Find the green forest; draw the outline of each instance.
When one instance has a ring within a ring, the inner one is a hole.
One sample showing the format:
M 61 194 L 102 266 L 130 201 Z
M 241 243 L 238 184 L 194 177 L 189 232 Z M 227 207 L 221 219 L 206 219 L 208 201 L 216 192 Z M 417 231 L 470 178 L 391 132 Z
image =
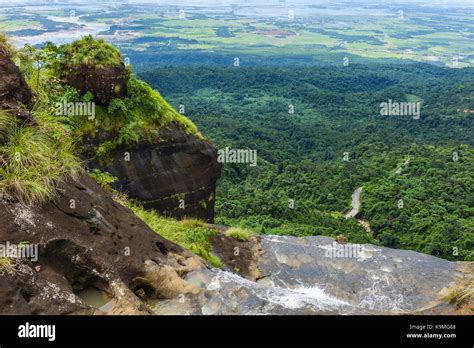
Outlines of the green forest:
M 258 151 L 258 166 L 252 168 L 247 164 L 225 164 L 217 195 L 217 223 L 247 227 L 257 232 L 271 234 L 342 236 L 350 242 L 379 244 L 384 246 L 420 251 L 452 260 L 474 260 L 473 244 L 474 236 L 473 126 L 474 92 L 474 68 L 448 69 L 420 63 L 408 64 L 379 64 L 332 67 L 269 68 L 263 67 L 166 67 L 139 73 L 141 77 L 164 96 L 174 108 L 188 117 L 220 148 L 254 149 Z M 380 116 L 380 104 L 389 100 L 402 102 L 419 101 L 421 105 L 420 119 L 404 116 Z M 351 195 L 357 187 L 363 187 L 360 217 L 371 225 L 367 230 L 354 219 L 345 219 L 344 214 L 351 209 Z
M 449 69 L 421 63 L 384 65 L 372 64 L 335 67 L 166 67 L 139 73 L 140 77 L 163 95 L 170 104 L 127 69 L 129 97 L 112 101 L 108 108 L 97 106 L 95 121 L 86 122 L 50 115 L 55 101 L 67 99 L 88 101 L 90 96 L 79 96 L 75 90 L 53 83 L 61 78 L 61 69 L 73 69 L 75 63 L 67 55 L 86 53 L 84 60 L 93 62 L 107 54 L 108 45 L 87 37 L 70 45 L 56 46 L 50 44 L 41 50 L 26 47 L 17 53 L 25 77 L 43 99 L 35 107 L 35 114 L 41 123 L 55 124 L 58 138 L 65 132 L 77 139 L 96 136 L 98 130 L 117 129 L 115 137 L 99 139 L 94 153 L 98 160 L 107 161 L 107 154 L 121 144 L 136 143 L 141 139 L 153 138 L 153 130 L 174 121 L 187 132 L 209 138 L 218 148 L 249 149 L 258 152 L 258 165 L 224 163 L 222 177 L 217 186 L 216 223 L 245 228 L 257 233 L 301 236 L 326 235 L 354 243 L 370 243 L 388 247 L 414 250 L 453 260 L 474 260 L 474 239 L 473 124 L 474 68 Z M 381 103 L 394 100 L 400 102 L 419 102 L 421 111 L 419 119 L 409 116 L 381 116 Z M 345 214 L 351 209 L 352 193 L 362 186 L 361 208 L 356 218 L 346 218 Z M 119 64 L 121 56 L 117 56 L 109 63 Z M 147 113 L 135 112 L 146 108 Z M 94 44 L 94 50 L 85 49 Z

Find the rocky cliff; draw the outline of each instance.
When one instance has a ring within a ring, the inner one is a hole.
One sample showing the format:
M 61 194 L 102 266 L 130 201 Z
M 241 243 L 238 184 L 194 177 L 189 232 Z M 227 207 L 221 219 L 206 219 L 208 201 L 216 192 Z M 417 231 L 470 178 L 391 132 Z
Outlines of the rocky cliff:
M 108 114 L 106 118 L 95 120 L 98 129 L 106 122 L 107 130 L 85 135 L 81 137 L 87 150 L 83 156 L 90 168 L 97 168 L 110 173 L 119 180 L 113 185 L 115 189 L 125 192 L 132 198 L 141 201 L 145 208 L 151 208 L 165 215 L 177 218 L 188 217 L 198 218 L 210 222 L 214 220 L 214 210 L 216 183 L 221 174 L 221 166 L 217 161 L 217 151 L 213 145 L 195 132 L 189 132 L 189 120 L 183 121 L 184 117 L 178 114 L 155 92 L 151 93 L 141 81 L 133 80 L 136 89 L 127 87 L 131 79 L 129 71 L 120 60 L 120 53 L 110 45 L 87 36 L 83 41 L 66 45 L 65 56 L 60 75 L 63 82 L 75 88 L 83 95 L 88 92 L 92 93 L 97 104 L 103 105 Z M 121 142 L 107 153 L 107 161 L 99 160 L 95 156 L 98 148 L 105 142 Z M 126 111 L 110 113 L 110 102 L 123 106 Z M 102 50 L 115 58 L 105 62 L 96 56 L 104 57 Z M 120 139 L 128 137 L 133 132 L 133 143 L 124 143 Z M 150 132 L 147 128 L 160 129 L 157 133 L 147 137 L 143 134 Z M 160 118 L 157 125 L 147 125 L 153 117 Z M 71 63 L 78 55 L 84 59 L 75 66 Z M 131 111 L 126 106 L 127 104 L 134 104 Z M 128 129 L 126 134 L 120 134 L 124 129 Z M 94 62 L 95 66 L 86 63 Z M 130 121 L 133 116 L 137 118 Z
M 34 261 L 26 259 L 13 259 L 0 269 L 0 314 L 89 314 L 101 312 L 81 299 L 81 293 L 93 290 L 108 299 L 107 312 L 113 314 L 147 314 L 149 310 L 138 294 L 145 293 L 150 297 L 163 299 L 176 297 L 180 295 L 199 293 L 198 289 L 181 278 L 187 273 L 205 266 L 201 260 L 174 244 L 158 236 L 131 212 L 116 202 L 84 173 L 78 178 L 67 183 L 65 190 L 55 202 L 47 204 L 43 207 L 24 206 L 18 203 L 0 200 L 0 217 L 3 223 L 0 229 L 0 243 L 16 245 L 26 241 L 30 245 L 38 245 L 38 259 Z
M 12 110 L 18 117 L 24 120 L 32 121 L 32 119 L 28 112 L 22 109 L 19 105 L 19 103 L 24 104 L 29 104 L 31 100 L 32 96 L 31 92 L 25 82 L 18 68 L 10 58 L 8 52 L 0 50 L 0 75 L 1 79 L 0 84 L 0 109 Z
M 87 173 L 82 172 L 74 178 L 69 178 L 61 187 L 56 199 L 45 204 L 30 205 L 21 203 L 13 197 L 0 195 L 0 218 L 2 222 L 0 229 L 0 314 L 91 314 L 98 313 L 125 314 L 145 314 L 151 312 L 148 305 L 143 301 L 144 297 L 164 299 L 191 294 L 197 294 L 201 290 L 182 279 L 188 272 L 206 267 L 201 259 L 159 236 L 129 210 L 112 199 L 111 195 L 89 177 Z M 1 98 L 0 106 L 14 110 L 16 115 L 21 118 L 34 119 L 28 111 L 21 109 L 21 103 L 28 103 L 31 93 L 15 66 L 7 55 L 0 55 L 0 68 L 2 72 L 0 83 Z M 87 295 L 91 292 L 106 300 L 107 307 L 99 311 L 99 307 L 87 302 Z M 6 159 L 2 158 L 1 164 L 2 170 Z M 32 130 L 40 126 L 34 123 Z M 2 185 L 5 178 L 0 176 Z
M 152 144 L 143 143 L 133 148 L 126 147 L 115 150 L 110 154 L 113 159 L 109 164 L 100 164 L 93 161 L 89 163 L 92 168 L 99 168 L 110 173 L 119 179 L 112 185 L 115 189 L 125 192 L 131 197 L 137 199 L 148 209 L 153 209 L 165 215 L 177 218 L 188 217 L 193 217 L 212 222 L 214 218 L 214 211 L 216 184 L 221 172 L 221 166 L 217 161 L 217 155 L 216 150 L 210 142 L 184 133 L 174 123 L 160 129 L 159 140 Z M 130 154 L 126 158 L 125 153 Z

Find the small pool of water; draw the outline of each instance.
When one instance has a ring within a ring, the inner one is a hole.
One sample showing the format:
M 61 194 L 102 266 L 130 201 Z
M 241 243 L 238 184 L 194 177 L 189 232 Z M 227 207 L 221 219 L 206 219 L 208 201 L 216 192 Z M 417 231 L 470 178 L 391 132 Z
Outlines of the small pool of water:
M 87 304 L 102 311 L 106 312 L 110 310 L 111 306 L 115 301 L 105 292 L 93 287 L 90 287 L 75 293 L 79 297 Z

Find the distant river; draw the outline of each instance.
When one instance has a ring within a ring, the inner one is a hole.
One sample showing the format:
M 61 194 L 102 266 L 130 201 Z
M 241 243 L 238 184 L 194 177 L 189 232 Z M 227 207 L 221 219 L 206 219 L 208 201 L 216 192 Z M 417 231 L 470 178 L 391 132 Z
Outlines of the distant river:
M 70 23 L 80 25 L 80 28 L 69 30 L 63 30 L 52 32 L 52 31 L 37 35 L 25 36 L 18 37 L 13 35 L 12 38 L 12 42 L 15 47 L 21 48 L 27 43 L 33 46 L 35 45 L 44 43 L 49 41 L 55 44 L 64 44 L 75 40 L 90 34 L 95 35 L 103 31 L 108 31 L 111 27 L 104 23 L 87 22 L 81 21 L 80 16 L 72 17 L 66 16 L 62 17 L 58 16 L 47 16 L 46 19 L 60 23 Z

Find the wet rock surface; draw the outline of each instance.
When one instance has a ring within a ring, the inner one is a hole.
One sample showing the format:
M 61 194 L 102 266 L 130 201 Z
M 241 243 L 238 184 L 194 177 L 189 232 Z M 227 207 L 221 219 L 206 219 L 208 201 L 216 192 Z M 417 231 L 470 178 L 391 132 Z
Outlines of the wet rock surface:
M 357 307 L 330 296 L 321 291 L 299 290 L 253 282 L 230 272 L 218 270 L 208 270 L 189 273 L 185 279 L 204 290 L 199 303 L 201 313 L 205 315 L 225 315 L 230 314 L 245 315 L 260 315 L 267 314 L 282 315 L 329 314 L 368 314 L 368 311 L 361 311 Z
M 69 185 L 58 201 L 43 207 L 25 207 L 5 200 L 0 201 L 0 218 L 7 222 L 0 227 L 0 241 L 36 243 L 40 245 L 39 261 L 13 262 L 10 269 L 0 272 L 1 294 L 0 313 L 49 314 L 201 314 L 205 315 L 232 314 L 320 315 L 329 314 L 453 314 L 456 310 L 443 299 L 447 291 L 473 271 L 472 264 L 451 262 L 415 252 L 392 249 L 370 245 L 362 245 L 355 250 L 351 244 L 338 245 L 329 237 L 307 237 L 263 236 L 251 240 L 256 245 L 247 247 L 257 253 L 253 256 L 259 275 L 254 282 L 228 270 L 209 268 L 198 258 L 152 232 L 128 210 L 115 202 L 86 176 Z M 350 250 L 350 256 L 340 254 L 340 246 Z M 76 207 L 71 209 L 71 199 L 75 199 Z M 232 241 L 225 241 L 227 247 L 234 245 Z M 128 247 L 131 254 L 123 253 Z
M 283 236 L 262 236 L 260 240 L 261 253 L 258 259 L 258 269 L 261 274 L 256 283 L 231 272 L 219 270 L 201 270 L 189 273 L 185 278 L 190 282 L 204 291 L 194 310 L 203 314 L 415 314 L 453 314 L 455 310 L 454 306 L 448 304 L 444 297 L 451 288 L 462 279 L 472 274 L 473 268 L 465 263 L 456 263 L 412 251 L 398 250 L 369 245 L 334 244 L 333 238 L 316 236 L 299 238 Z
M 412 251 L 391 249 L 367 244 L 359 245 L 335 245 L 333 238 L 317 236 L 299 238 L 279 236 L 275 237 L 263 238 L 261 243 L 264 253 L 260 259 L 258 267 L 265 279 L 275 285 L 293 288 L 304 287 L 316 287 L 339 299 L 357 306 L 362 309 L 384 313 L 395 313 L 412 312 L 440 300 L 445 290 L 453 286 L 456 281 L 464 276 L 459 264 Z

